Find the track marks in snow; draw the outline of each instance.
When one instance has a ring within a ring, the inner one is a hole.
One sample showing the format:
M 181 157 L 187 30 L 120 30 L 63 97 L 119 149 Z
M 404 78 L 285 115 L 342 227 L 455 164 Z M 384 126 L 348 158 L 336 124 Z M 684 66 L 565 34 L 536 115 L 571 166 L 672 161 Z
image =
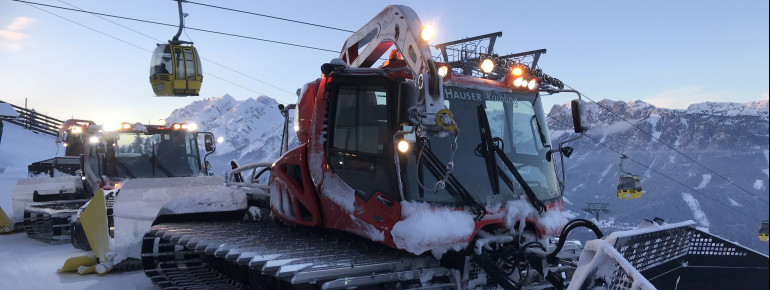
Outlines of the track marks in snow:
M 681 192 L 682 198 L 691 210 L 694 218 L 701 226 L 707 228 L 711 226 L 706 215 L 701 209 L 698 200 L 694 198 L 690 193 Z

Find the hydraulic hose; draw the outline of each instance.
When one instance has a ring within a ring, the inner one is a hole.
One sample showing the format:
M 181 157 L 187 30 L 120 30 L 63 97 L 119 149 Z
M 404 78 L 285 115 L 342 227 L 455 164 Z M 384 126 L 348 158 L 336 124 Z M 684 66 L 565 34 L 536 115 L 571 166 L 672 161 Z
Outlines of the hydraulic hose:
M 550 261 L 554 261 L 556 258 L 556 256 L 562 249 L 567 237 L 572 230 L 579 227 L 585 227 L 593 231 L 598 239 L 604 238 L 604 236 L 600 229 L 592 222 L 588 220 L 584 219 L 575 219 L 570 221 L 566 224 L 559 237 L 559 241 L 556 247 L 553 252 L 546 254 L 546 258 Z

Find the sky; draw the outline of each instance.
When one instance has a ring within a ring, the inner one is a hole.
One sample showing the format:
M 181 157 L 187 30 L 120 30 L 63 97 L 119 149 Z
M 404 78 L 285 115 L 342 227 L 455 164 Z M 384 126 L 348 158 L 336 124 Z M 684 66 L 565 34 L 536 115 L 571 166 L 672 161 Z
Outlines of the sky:
M 558 78 L 591 99 L 642 100 L 660 107 L 683 109 L 690 104 L 707 101 L 742 103 L 768 99 L 769 83 L 768 1 L 751 0 L 729 1 L 506 1 L 407 1 L 398 2 L 414 9 L 424 24 L 432 24 L 438 32 L 433 44 L 500 31 L 504 34 L 496 41 L 495 52 L 506 54 L 545 48 L 548 52 L 540 58 L 539 66 L 545 73 Z M 76 118 L 93 120 L 98 123 L 124 121 L 153 123 L 193 101 L 229 94 L 239 100 L 267 95 L 283 103 L 295 103 L 297 89 L 320 76 L 320 65 L 339 55 L 331 52 L 222 35 L 187 29 L 180 38 L 193 41 L 203 60 L 204 80 L 199 97 L 155 97 L 148 81 L 151 53 L 157 43 L 164 43 L 173 37 L 178 28 L 89 14 L 7 0 L 0 0 L 0 100 L 29 108 L 59 119 Z M 337 51 L 351 33 L 186 3 L 186 26 Z M 224 1 L 197 0 L 202 3 L 354 31 L 361 27 L 388 4 L 380 1 L 291 1 Z M 171 0 L 97 1 L 73 0 L 34 0 L 34 2 L 162 23 L 178 24 L 177 3 Z M 544 106 L 567 103 L 574 95 L 544 97 Z

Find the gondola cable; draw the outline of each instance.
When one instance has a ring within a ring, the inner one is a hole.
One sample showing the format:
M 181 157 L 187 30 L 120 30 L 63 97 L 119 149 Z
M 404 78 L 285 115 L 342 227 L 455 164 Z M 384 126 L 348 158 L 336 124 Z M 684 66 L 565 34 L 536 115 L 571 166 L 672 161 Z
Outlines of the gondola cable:
M 53 5 L 34 2 L 21 0 L 9 0 L 11 1 L 23 3 L 30 5 L 36 5 L 59 9 L 104 16 L 146 23 L 167 26 L 176 27 L 179 25 L 158 22 L 134 18 L 90 11 L 80 9 L 76 9 Z M 260 41 L 272 43 L 303 48 L 328 52 L 339 54 L 341 51 L 310 46 L 273 40 L 223 32 L 191 27 L 186 27 L 187 29 L 223 35 Z
M 679 181 L 659 171 L 654 169 L 647 165 L 630 157 L 628 157 L 629 160 L 634 162 L 641 166 L 646 168 L 653 172 L 662 176 L 686 188 L 691 191 L 695 192 L 704 196 L 730 209 L 739 213 L 756 221 L 760 221 L 762 220 L 736 208 L 732 207 L 721 201 L 696 189 L 686 185 Z M 624 155 L 623 153 L 609 146 L 594 138 L 587 134 L 584 134 L 584 136 L 596 143 L 603 146 L 619 155 Z M 565 122 L 547 114 L 548 117 L 561 124 L 565 126 L 572 126 Z
M 163 42 L 163 41 L 121 24 L 110 20 L 101 16 L 103 14 L 89 12 L 69 3 L 59 0 L 58 1 L 76 8 L 74 9 L 31 2 L 13 0 L 11 1 L 21 2 L 29 5 L 32 7 L 68 21 L 101 34 L 107 36 L 116 40 L 143 50 L 149 53 L 152 53 L 152 51 L 103 32 L 70 19 L 54 13 L 36 6 L 35 5 L 49 6 L 50 7 L 89 13 L 104 20 L 144 36 L 157 42 Z M 229 67 L 202 56 L 201 59 L 236 73 L 284 92 L 290 95 L 294 96 L 295 94 L 277 86 Z M 231 84 L 260 95 L 266 95 L 266 94 L 233 82 L 213 74 L 207 72 L 204 74 Z M 167 25 L 162 23 L 152 23 L 154 24 Z M 113 17 L 124 18 L 119 16 L 110 16 Z
M 679 154 L 683 156 L 687 159 L 703 168 L 726 181 L 730 184 L 740 189 L 745 193 L 750 195 L 756 199 L 769 206 L 768 202 L 762 199 L 758 196 L 752 193 L 711 169 L 678 150 L 671 145 L 664 142 L 650 133 L 640 128 L 640 127 L 614 112 L 605 106 L 583 94 L 580 94 L 584 97 L 598 105 L 601 108 L 611 113 L 645 134 Z M 566 87 L 575 90 L 570 85 L 565 84 Z
M 317 24 L 296 20 L 279 17 L 263 14 L 241 10 L 224 7 L 213 5 L 195 2 L 190 1 L 186 1 L 186 3 L 199 5 L 214 8 L 236 12 L 258 16 L 280 20 L 301 24 L 323 28 L 340 31 L 344 32 L 355 33 L 355 31 L 339 28 Z
M 40 10 L 47 13 L 63 19 L 98 33 L 124 43 L 128 45 L 133 46 L 146 52 L 151 53 L 152 51 L 121 39 L 98 30 L 75 21 L 62 16 L 39 7 L 33 5 L 29 5 L 32 7 Z M 253 92 L 261 95 L 265 95 L 265 94 L 233 82 L 210 73 L 205 73 L 208 75 L 221 80 Z

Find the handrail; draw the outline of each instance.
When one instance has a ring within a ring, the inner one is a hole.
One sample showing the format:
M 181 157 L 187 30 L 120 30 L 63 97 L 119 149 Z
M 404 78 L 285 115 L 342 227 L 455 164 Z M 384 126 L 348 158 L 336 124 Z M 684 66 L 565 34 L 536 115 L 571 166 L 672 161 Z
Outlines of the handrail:
M 36 112 L 34 109 L 28 109 L 8 103 L 19 113 L 18 117 L 14 119 L 7 119 L 3 121 L 18 125 L 33 131 L 53 136 L 57 136 L 58 131 L 64 122 L 62 120 L 51 117 L 47 115 Z M 2 103 L 7 103 L 1 100 Z

